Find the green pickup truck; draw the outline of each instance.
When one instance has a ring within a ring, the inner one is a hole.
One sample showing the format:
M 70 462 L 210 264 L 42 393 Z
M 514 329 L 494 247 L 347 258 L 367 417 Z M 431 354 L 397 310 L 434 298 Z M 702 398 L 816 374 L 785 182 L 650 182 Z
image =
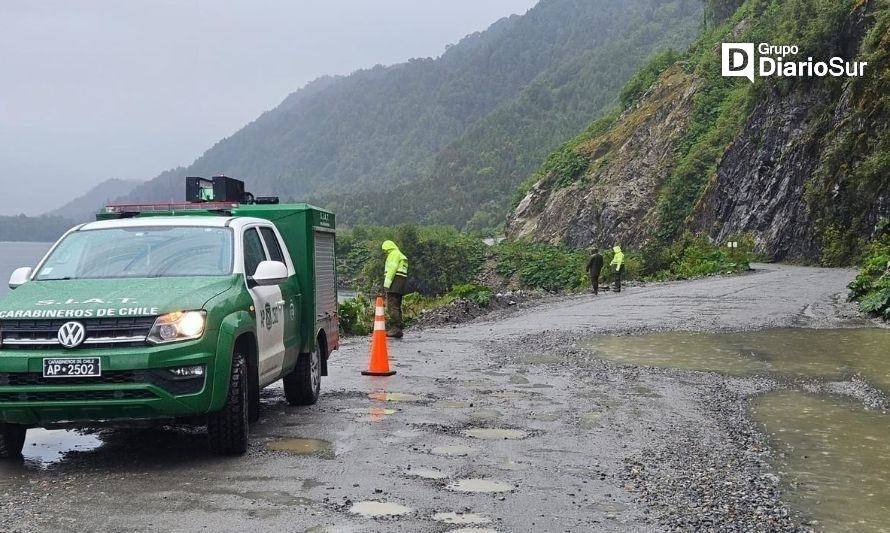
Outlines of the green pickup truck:
M 13 291 L 0 298 L 0 457 L 20 457 L 28 428 L 187 423 L 207 426 L 209 449 L 222 454 L 242 454 L 247 450 L 249 422 L 258 418 L 260 389 L 282 379 L 286 400 L 293 405 L 313 405 L 319 397 L 321 376 L 327 375 L 328 356 L 339 347 L 335 261 L 335 225 L 333 213 L 305 204 L 278 204 L 276 198 L 257 199 L 239 192 L 237 200 L 215 198 L 208 187 L 192 203 L 108 206 L 97 217 L 98 221 L 80 225 L 67 232 L 35 267 L 15 270 L 9 282 Z

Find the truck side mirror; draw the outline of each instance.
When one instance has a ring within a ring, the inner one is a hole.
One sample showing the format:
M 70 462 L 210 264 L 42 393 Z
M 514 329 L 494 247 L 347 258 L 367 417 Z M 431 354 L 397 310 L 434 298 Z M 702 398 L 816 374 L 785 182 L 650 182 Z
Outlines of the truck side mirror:
M 9 289 L 15 289 L 30 280 L 33 270 L 31 267 L 22 267 L 16 269 L 11 275 L 9 282 Z
M 265 286 L 277 285 L 285 282 L 289 278 L 287 266 L 283 263 L 278 261 L 267 261 L 260 262 L 253 276 L 248 278 L 254 285 Z

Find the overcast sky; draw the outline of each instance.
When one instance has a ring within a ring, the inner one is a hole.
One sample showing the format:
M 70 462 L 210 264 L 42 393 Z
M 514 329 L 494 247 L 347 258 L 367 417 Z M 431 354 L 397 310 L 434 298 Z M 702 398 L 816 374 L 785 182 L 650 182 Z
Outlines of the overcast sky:
M 359 68 L 401 62 L 414 57 L 434 57 L 467 34 L 484 29 L 503 16 L 527 11 L 537 0 L 458 0 L 436 1 L 400 0 L 0 0 L 0 214 L 37 214 L 61 205 L 107 178 L 148 179 L 169 168 L 189 164 L 219 139 L 230 135 L 312 79 L 325 74 L 347 74 Z

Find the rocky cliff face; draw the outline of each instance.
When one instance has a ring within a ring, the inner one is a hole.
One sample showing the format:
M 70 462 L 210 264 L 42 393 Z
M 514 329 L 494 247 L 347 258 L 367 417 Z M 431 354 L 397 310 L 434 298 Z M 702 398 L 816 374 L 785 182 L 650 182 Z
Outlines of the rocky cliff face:
M 716 175 L 696 206 L 695 220 L 691 225 L 694 229 L 706 232 L 719 242 L 729 240 L 731 236 L 746 233 L 752 234 L 759 252 L 768 254 L 778 260 L 789 258 L 814 260 L 819 258 L 817 241 L 814 237 L 814 221 L 806 203 L 805 192 L 806 184 L 815 171 L 821 151 L 820 139 L 813 125 L 819 121 L 822 111 L 818 91 L 793 94 L 787 97 L 771 95 L 759 105 L 749 117 L 743 131 L 726 152 L 717 168 Z
M 579 145 L 578 150 L 589 162 L 589 172 L 575 183 L 566 184 L 555 175 L 548 176 L 533 187 L 510 216 L 508 235 L 512 238 L 530 238 L 539 242 L 562 243 L 579 248 L 593 245 L 610 246 L 614 243 L 640 243 L 648 237 L 653 220 L 657 195 L 671 168 L 664 163 L 671 160 L 676 146 L 684 134 L 696 87 L 691 76 L 674 66 L 650 89 L 645 102 L 624 114 L 611 131 Z
M 758 251 L 779 260 L 824 261 L 828 249 L 842 258 L 871 234 L 880 218 L 890 216 L 890 181 L 887 124 L 887 66 L 873 63 L 870 77 L 858 80 L 760 81 L 754 87 L 735 86 L 748 94 L 734 102 L 746 102 L 741 109 L 727 109 L 735 100 L 724 99 L 711 111 L 719 116 L 710 126 L 718 133 L 693 138 L 693 143 L 710 143 L 708 150 L 689 149 L 690 129 L 700 126 L 701 104 L 722 78 L 702 76 L 703 69 L 685 73 L 682 61 L 664 71 L 650 90 L 633 106 L 622 114 L 608 131 L 577 143 L 570 151 L 584 160 L 586 169 L 571 180 L 557 170 L 546 172 L 508 217 L 508 236 L 579 247 L 619 243 L 634 250 L 655 238 L 668 243 L 680 231 L 704 232 L 719 243 L 744 233 L 753 237 Z M 839 48 L 832 51 L 848 58 L 868 56 L 873 60 L 886 58 L 890 37 L 886 25 L 889 18 L 884 3 L 863 1 L 847 11 L 835 30 Z M 690 188 L 695 196 L 682 213 L 679 229 L 666 237 L 664 217 L 677 214 L 665 209 L 665 197 L 679 188 L 667 184 L 678 175 L 701 183 Z M 710 68 L 719 68 L 719 41 L 731 41 L 759 21 L 739 16 L 715 42 L 699 43 L 699 54 L 711 58 Z M 729 128 L 720 121 L 730 122 L 734 112 L 740 119 Z

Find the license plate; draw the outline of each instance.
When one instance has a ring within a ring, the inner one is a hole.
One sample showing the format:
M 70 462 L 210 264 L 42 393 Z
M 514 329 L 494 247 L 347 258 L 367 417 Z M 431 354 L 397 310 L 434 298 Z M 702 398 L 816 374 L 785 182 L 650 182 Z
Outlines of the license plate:
M 92 358 L 47 358 L 43 359 L 43 378 L 90 377 L 101 377 L 101 361 L 97 356 Z

